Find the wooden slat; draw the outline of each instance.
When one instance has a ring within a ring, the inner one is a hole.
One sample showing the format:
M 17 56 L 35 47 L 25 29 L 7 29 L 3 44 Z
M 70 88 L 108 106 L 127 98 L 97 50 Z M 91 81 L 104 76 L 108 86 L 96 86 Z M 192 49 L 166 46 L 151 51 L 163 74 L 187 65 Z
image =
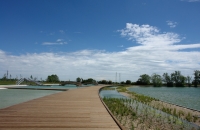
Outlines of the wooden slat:
M 99 98 L 98 93 L 99 89 L 104 86 L 96 86 L 94 87 L 90 87 L 71 90 L 50 95 L 19 104 L 0 110 L 0 130 L 31 130 L 35 129 L 42 130 L 40 129 L 57 130 L 94 130 L 118 130 L 119 128 L 107 111 L 101 102 Z

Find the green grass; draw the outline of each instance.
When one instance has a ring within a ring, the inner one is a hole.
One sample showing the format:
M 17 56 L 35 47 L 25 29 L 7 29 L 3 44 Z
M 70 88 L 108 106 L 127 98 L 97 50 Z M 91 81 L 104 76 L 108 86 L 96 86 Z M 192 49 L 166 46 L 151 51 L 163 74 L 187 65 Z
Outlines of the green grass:
M 16 84 L 16 80 L 0 80 L 0 85 L 15 85 Z
M 12 80 L 8 79 L 10 80 L 0 80 L 0 85 L 16 85 L 16 80 Z M 27 81 L 25 81 L 20 84 L 22 85 L 37 85 L 35 83 Z
M 120 92 L 127 92 L 127 89 L 126 88 L 130 86 L 127 85 L 121 85 L 117 87 L 117 91 Z
M 108 86 L 101 89 L 104 90 L 115 90 L 115 88 L 109 88 L 113 86 Z
M 131 92 L 132 96 L 134 96 L 134 99 L 142 103 L 150 103 L 152 101 L 157 101 L 159 100 L 148 96 L 147 96 L 140 94 L 134 93 L 136 92 Z
M 127 128 L 132 129 L 136 128 L 139 129 L 143 129 L 144 125 L 146 127 L 145 129 L 161 129 L 166 127 L 168 129 L 179 130 L 177 129 L 183 130 L 190 129 L 193 127 L 183 122 L 182 121 L 180 118 L 172 115 L 177 115 L 177 110 L 175 109 L 169 110 L 171 111 L 172 111 L 170 115 L 165 115 L 160 112 L 156 112 L 155 110 L 151 108 L 146 105 L 141 106 L 141 105 L 137 100 L 131 99 L 125 99 L 109 98 L 105 98 L 104 96 L 103 100 L 104 102 L 108 107 L 109 109 L 116 118 L 121 124 Z M 142 97 L 141 99 L 141 94 L 139 98 L 142 100 L 142 101 L 148 99 L 148 101 L 155 100 L 153 99 L 149 99 L 149 97 Z M 188 119 L 186 120 L 192 120 L 191 114 L 189 112 L 187 116 Z M 164 110 L 167 111 L 169 111 L 168 110 Z

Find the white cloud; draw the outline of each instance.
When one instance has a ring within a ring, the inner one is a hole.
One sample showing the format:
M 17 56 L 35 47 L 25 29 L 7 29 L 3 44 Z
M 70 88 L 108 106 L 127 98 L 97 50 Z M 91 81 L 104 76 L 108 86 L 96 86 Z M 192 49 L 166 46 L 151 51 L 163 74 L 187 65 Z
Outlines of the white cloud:
M 66 32 L 63 30 L 59 30 L 60 33 L 63 34 Z
M 57 42 L 65 41 L 63 39 L 57 39 Z
M 4 74 L 8 70 L 13 76 L 21 74 L 25 77 L 29 77 L 32 75 L 39 78 L 41 77 L 44 79 L 49 75 L 53 74 L 57 74 L 61 80 L 74 80 L 78 77 L 87 78 L 93 78 L 97 80 L 105 79 L 115 81 L 115 76 L 116 72 L 121 73 L 121 81 L 125 80 L 129 80 L 136 81 L 141 74 L 148 74 L 157 73 L 162 75 L 165 71 L 166 72 L 170 73 L 176 70 L 180 70 L 185 76 L 193 74 L 193 71 L 200 68 L 200 61 L 199 57 L 200 53 L 199 51 L 192 51 L 188 52 L 183 50 L 186 49 L 200 48 L 200 43 L 194 44 L 187 44 L 181 45 L 176 43 L 180 43 L 181 39 L 178 34 L 167 32 L 168 33 L 163 33 L 155 27 L 148 25 L 140 25 L 129 23 L 127 23 L 126 27 L 119 31 L 123 37 L 125 37 L 130 40 L 136 41 L 139 45 L 130 47 L 123 51 L 115 52 L 108 52 L 101 50 L 84 50 L 68 53 L 36 53 L 20 55 L 12 55 L 0 50 L 0 74 Z
M 121 36 L 126 37 L 130 40 L 135 40 L 137 43 L 148 46 L 152 45 L 152 42 L 154 46 L 157 45 L 156 47 L 160 47 L 158 46 L 164 44 L 164 45 L 168 44 L 172 44 L 180 42 L 179 35 L 174 33 L 160 33 L 158 29 L 155 27 L 148 25 L 142 25 L 140 26 L 136 24 L 127 23 L 125 29 L 119 30 L 120 33 L 121 31 Z
M 170 20 L 166 21 L 168 26 L 171 28 L 175 28 L 176 27 L 178 23 L 177 22 L 169 21 Z
M 194 2 L 199 2 L 200 0 L 181 0 L 181 1 Z
M 43 42 L 42 45 L 63 45 L 68 43 L 66 42 L 62 39 L 57 39 L 56 42 Z

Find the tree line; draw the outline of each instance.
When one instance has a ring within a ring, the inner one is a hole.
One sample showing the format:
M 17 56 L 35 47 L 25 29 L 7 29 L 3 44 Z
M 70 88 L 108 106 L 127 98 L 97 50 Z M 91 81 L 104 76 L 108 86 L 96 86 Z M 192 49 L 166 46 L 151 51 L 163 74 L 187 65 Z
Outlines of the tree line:
M 195 70 L 193 74 L 194 76 L 194 78 L 193 78 L 190 76 L 185 76 L 181 74 L 181 71 L 176 71 L 170 74 L 166 73 L 165 73 L 162 75 L 161 75 L 154 73 L 151 76 L 147 74 L 144 74 L 140 75 L 139 79 L 135 82 L 131 82 L 131 80 L 129 80 L 123 81 L 119 83 L 117 82 L 113 82 L 110 80 L 102 80 L 97 82 L 100 84 L 117 84 L 138 85 L 152 85 L 156 87 L 164 86 L 171 87 L 182 87 L 186 86 L 191 87 L 193 85 L 195 87 L 197 87 L 200 83 L 200 70 Z
M 193 84 L 195 88 L 196 87 L 197 87 L 200 82 L 200 72 L 199 70 L 195 70 L 194 73 L 194 77 L 193 81 L 191 76 L 183 76 L 181 73 L 181 71 L 176 71 L 170 74 L 166 73 L 165 72 L 162 76 L 158 74 L 154 73 L 150 76 L 147 74 L 140 75 L 140 77 L 137 81 L 136 84 L 139 85 L 149 85 L 151 82 L 153 86 L 158 87 L 163 85 L 163 83 L 166 84 L 167 87 L 174 87 L 172 86 L 180 87 L 184 87 L 186 83 L 189 87 Z
M 83 79 L 79 77 L 76 80 L 76 82 L 86 83 L 86 84 L 90 83 L 109 84 L 123 84 L 142 85 L 152 85 L 156 87 L 163 86 L 161 85 L 165 85 L 168 87 L 172 87 L 174 86 L 179 87 L 183 87 L 186 85 L 190 87 L 191 86 L 197 87 L 200 83 L 200 70 L 195 70 L 193 74 L 194 75 L 194 79 L 190 76 L 185 76 L 181 74 L 181 71 L 176 71 L 170 74 L 166 73 L 165 72 L 162 76 L 158 74 L 154 73 L 151 76 L 147 74 L 142 74 L 136 82 L 132 82 L 129 80 L 123 81 L 119 83 L 112 82 L 111 80 L 105 80 L 97 81 L 91 78 L 85 79 Z M 52 74 L 52 75 L 47 76 L 46 81 L 47 82 L 57 83 L 60 82 L 59 78 L 56 74 Z M 12 79 L 12 75 L 8 73 L 8 70 L 7 73 L 4 74 L 1 80 L 17 80 L 19 78 L 13 79 Z M 33 78 L 32 74 L 29 78 L 36 81 L 37 79 L 38 78 Z M 20 76 L 21 78 L 21 75 Z M 41 79 L 42 81 L 42 78 Z

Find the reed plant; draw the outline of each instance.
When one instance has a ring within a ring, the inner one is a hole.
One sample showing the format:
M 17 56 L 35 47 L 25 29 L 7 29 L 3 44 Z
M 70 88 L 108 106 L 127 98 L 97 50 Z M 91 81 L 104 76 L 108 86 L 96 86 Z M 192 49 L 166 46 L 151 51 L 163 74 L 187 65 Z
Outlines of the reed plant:
M 179 118 L 179 115 L 183 115 L 181 111 L 177 112 L 177 110 L 173 108 L 173 112 L 171 112 L 172 110 L 168 108 L 164 108 L 162 105 L 162 111 L 173 114 L 171 115 L 167 114 L 167 115 L 160 111 L 143 104 L 139 101 L 131 99 L 127 99 L 123 98 L 122 99 L 114 98 L 108 98 L 104 97 L 103 100 L 113 114 L 119 121 L 122 124 L 129 129 L 181 129 L 185 130 L 187 129 L 191 129 L 190 125 L 186 126 L 184 121 L 183 123 Z M 150 101 L 152 99 L 148 100 L 144 99 L 144 97 L 139 96 L 139 99 L 143 100 L 146 102 Z M 188 120 L 192 120 L 192 117 L 190 113 L 189 114 L 188 112 L 187 117 Z

